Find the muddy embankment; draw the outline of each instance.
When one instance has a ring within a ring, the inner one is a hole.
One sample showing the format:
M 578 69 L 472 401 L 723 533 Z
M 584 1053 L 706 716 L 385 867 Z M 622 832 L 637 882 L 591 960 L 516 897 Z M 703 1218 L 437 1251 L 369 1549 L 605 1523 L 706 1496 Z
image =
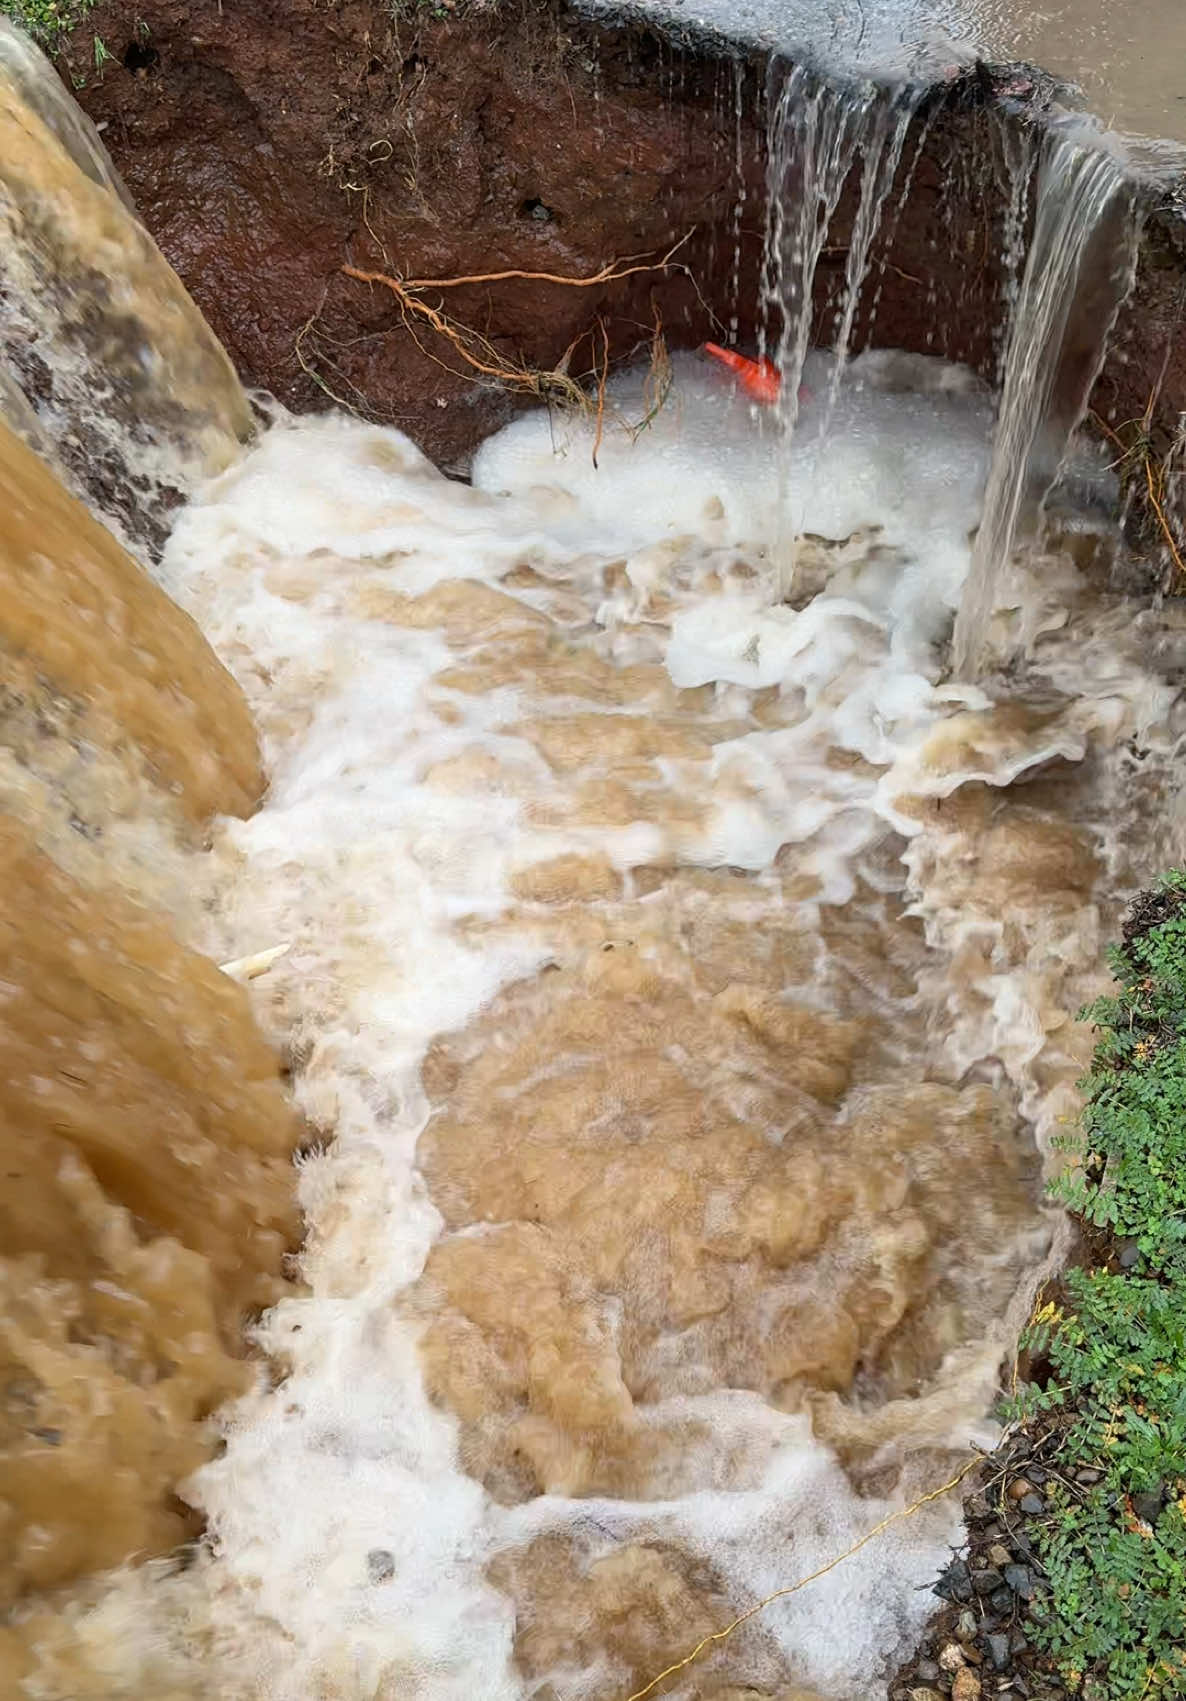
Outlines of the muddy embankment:
M 344 276 L 342 266 L 428 280 L 518 271 L 588 279 L 628 256 L 660 257 L 680 242 L 675 266 L 576 289 L 539 278 L 477 282 L 424 298 L 488 340 L 495 364 L 584 374 L 647 347 L 657 324 L 673 349 L 734 331 L 744 345 L 760 330 L 765 212 L 767 58 L 711 38 L 672 40 L 639 22 L 594 20 L 550 0 L 465 11 L 377 0 L 270 0 L 234 9 L 215 0 L 103 0 L 63 47 L 59 66 L 96 122 L 147 223 L 248 382 L 298 410 L 319 409 L 334 395 L 368 417 L 403 428 L 442 465 L 452 466 L 515 405 L 513 394 L 480 376 L 422 316 L 410 316 L 387 288 Z M 939 353 L 993 374 L 1003 334 L 1001 272 L 1016 133 L 1043 110 L 1045 84 L 1024 70 L 953 71 L 921 108 L 905 148 L 894 198 L 884 216 L 876 276 L 865 289 L 853 340 Z M 1158 425 L 1171 434 L 1186 400 L 1186 341 L 1175 337 L 1182 309 L 1186 231 L 1167 194 L 1151 194 L 1138 275 L 1096 390 L 1095 409 L 1113 424 L 1141 415 L 1155 391 Z M 853 206 L 840 206 L 817 279 L 817 335 L 825 341 L 843 283 Z

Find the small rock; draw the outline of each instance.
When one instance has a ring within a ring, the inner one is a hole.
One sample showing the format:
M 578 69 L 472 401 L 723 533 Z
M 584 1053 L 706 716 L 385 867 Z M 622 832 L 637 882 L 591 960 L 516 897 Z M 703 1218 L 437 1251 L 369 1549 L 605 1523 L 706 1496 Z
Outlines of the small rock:
M 1162 1512 L 1164 1503 L 1164 1486 L 1160 1485 L 1156 1492 L 1134 1494 L 1131 1498 L 1134 1515 L 1149 1526 L 1155 1526 Z
M 389 1580 L 395 1573 L 395 1563 L 393 1555 L 387 1550 L 377 1549 L 369 1550 L 366 1560 L 368 1579 L 373 1584 L 378 1584 Z
M 1103 1473 L 1098 1470 L 1090 1468 L 1083 1468 L 1075 1472 L 1075 1481 L 1079 1484 L 1085 1486 L 1092 1486 L 1101 1480 Z
M 920 1659 L 916 1666 L 916 1674 L 925 1684 L 938 1680 L 940 1673 L 940 1667 L 937 1662 L 931 1659 Z
M 981 1665 L 983 1661 L 983 1655 L 976 1643 L 969 1643 L 962 1648 L 967 1662 L 977 1667 Z
M 965 1661 L 964 1650 L 957 1643 L 949 1643 L 940 1652 L 938 1662 L 941 1669 L 949 1673 L 954 1673 L 963 1668 Z
M 1131 1269 L 1139 1262 L 1141 1255 L 1140 1247 L 1137 1241 L 1130 1239 L 1121 1243 L 1117 1256 L 1118 1262 L 1122 1269 Z
M 1027 1468 L 1030 1482 L 1036 1487 L 1043 1487 L 1048 1480 L 1049 1472 L 1036 1465 L 1032 1465 Z
M 1018 1500 L 1018 1507 L 1021 1512 L 1030 1516 L 1040 1515 L 1045 1509 L 1044 1501 L 1037 1493 L 1029 1492 Z
M 989 1635 L 986 1639 L 988 1654 L 994 1666 L 998 1671 L 1004 1669 L 1010 1662 L 1010 1646 L 1009 1637 L 1004 1633 L 998 1632 Z
M 980 1701 L 981 1685 L 979 1677 L 969 1669 L 965 1668 L 956 1673 L 952 1688 L 952 1701 Z
M 935 1587 L 935 1592 L 943 1598 L 956 1602 L 966 1602 L 971 1598 L 972 1588 L 967 1563 L 961 1559 L 955 1559 L 945 1569 Z
M 1031 1574 L 1025 1566 L 1017 1564 L 1005 1565 L 1003 1574 L 1006 1584 L 1014 1593 L 1027 1600 L 1033 1596 L 1033 1584 Z
M 989 1516 L 989 1504 L 983 1493 L 977 1492 L 969 1496 L 965 1503 L 965 1508 L 968 1519 L 974 1521 L 985 1519 Z
M 988 1558 L 991 1565 L 1000 1568 L 1007 1566 L 1012 1558 L 1010 1550 L 1001 1544 L 997 1543 L 988 1549 Z
M 1028 1651 L 1028 1642 L 1023 1632 L 1019 1630 L 1014 1630 L 1010 1637 L 1010 1651 L 1016 1657 Z
M 990 1604 L 994 1612 L 1001 1615 L 1009 1615 L 1014 1609 L 1014 1597 L 1010 1588 L 1003 1584 L 1001 1588 L 994 1590 L 990 1598 Z
M 976 1617 L 970 1610 L 964 1610 L 959 1616 L 957 1623 L 957 1634 L 964 1642 L 975 1637 L 978 1631 L 978 1625 Z
M 989 1567 L 972 1575 L 972 1586 L 977 1595 L 984 1596 L 991 1595 L 993 1591 L 1000 1587 L 1003 1581 L 1002 1572 L 994 1567 Z
M 909 1691 L 910 1701 L 946 1701 L 939 1690 L 929 1687 L 923 1686 L 914 1688 Z
M 1033 1485 L 1024 1477 L 1017 1477 L 1009 1486 L 1007 1492 L 1010 1499 L 1014 1501 L 1019 1501 L 1027 1495 L 1033 1492 Z

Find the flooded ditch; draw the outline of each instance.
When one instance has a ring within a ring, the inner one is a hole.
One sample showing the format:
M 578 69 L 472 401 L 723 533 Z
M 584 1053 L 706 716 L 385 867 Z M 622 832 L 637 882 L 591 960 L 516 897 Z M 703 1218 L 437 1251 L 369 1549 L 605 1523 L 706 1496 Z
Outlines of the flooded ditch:
M 1070 1235 L 1042 1194 L 1092 1043 L 1078 1010 L 1109 984 L 1104 954 L 1127 899 L 1183 854 L 1179 456 L 1186 376 L 1176 156 L 1109 135 L 1031 67 L 952 62 L 920 82 L 862 80 L 647 20 L 522 5 L 441 18 L 374 6 L 146 0 L 134 16 L 105 0 L 59 46 L 58 64 L 96 129 L 19 38 L 0 35 L 0 485 L 5 499 L 0 829 L 4 1087 L 0 1687 L 16 1701 L 519 1701 L 871 1699 L 918 1637 L 959 1523 L 958 1497 L 931 1494 L 995 1435 L 990 1415 L 1021 1322 Z M 703 343 L 766 360 L 744 388 Z M 716 1640 L 755 1601 L 820 1574 Z

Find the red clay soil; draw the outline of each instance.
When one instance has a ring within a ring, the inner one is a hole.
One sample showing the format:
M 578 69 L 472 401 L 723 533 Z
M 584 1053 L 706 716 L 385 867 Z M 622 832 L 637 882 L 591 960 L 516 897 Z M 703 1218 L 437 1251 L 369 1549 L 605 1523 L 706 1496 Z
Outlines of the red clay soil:
M 517 403 L 505 390 L 479 383 L 444 338 L 406 316 L 390 291 L 343 276 L 342 265 L 432 279 L 515 269 L 585 277 L 628 255 L 661 255 L 683 237 L 678 269 L 580 289 L 530 279 L 477 284 L 434 298 L 458 320 L 485 333 L 507 363 L 549 370 L 565 357 L 577 377 L 595 367 L 604 325 L 614 359 L 646 347 L 657 320 L 672 347 L 757 335 L 765 212 L 765 60 L 709 44 L 681 46 L 637 24 L 594 23 L 557 0 L 516 0 L 459 15 L 408 0 L 257 0 L 235 5 L 196 0 L 101 0 L 67 44 L 60 65 L 95 120 L 148 225 L 248 381 L 300 411 L 330 405 L 327 391 L 369 417 L 401 426 L 444 466 L 454 464 Z M 907 141 L 903 170 L 914 169 L 879 279 L 865 291 L 876 321 L 858 323 L 857 338 L 968 359 L 991 376 L 1000 344 L 1000 257 L 1007 181 L 1000 167 L 1002 123 L 992 78 L 980 72 L 948 90 Z M 1174 337 L 1182 294 L 1182 234 L 1173 218 L 1158 221 L 1099 396 L 1106 415 L 1118 421 L 1141 411 L 1170 351 L 1161 410 L 1168 425 L 1186 403 L 1186 340 Z M 846 251 L 844 208 L 817 289 L 818 334 L 826 340 Z M 96 72 L 94 37 L 112 57 Z

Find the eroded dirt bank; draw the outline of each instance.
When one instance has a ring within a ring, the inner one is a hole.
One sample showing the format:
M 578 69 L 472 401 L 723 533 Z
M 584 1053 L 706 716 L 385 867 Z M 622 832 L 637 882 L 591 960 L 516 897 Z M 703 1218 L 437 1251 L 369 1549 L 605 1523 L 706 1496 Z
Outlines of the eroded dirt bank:
M 637 24 L 599 24 L 552 0 L 452 15 L 368 0 L 327 8 L 311 0 L 271 0 L 235 9 L 211 0 L 146 0 L 131 13 L 122 0 L 104 0 L 67 43 L 59 64 L 96 122 L 150 227 L 246 378 L 300 411 L 327 405 L 326 389 L 367 416 L 402 427 L 440 463 L 456 463 L 515 403 L 504 389 L 482 387 L 447 342 L 420 321 L 411 330 L 390 291 L 343 276 L 342 265 L 428 279 L 517 270 L 589 277 L 625 255 L 662 254 L 681 239 L 680 268 L 575 290 L 542 280 L 488 281 L 448 292 L 449 313 L 483 333 L 506 361 L 549 370 L 565 358 L 577 377 L 597 366 L 604 325 L 614 358 L 646 346 L 657 321 L 674 348 L 730 331 L 752 339 L 759 318 L 765 210 L 765 93 L 769 68 L 758 54 L 737 59 L 723 43 L 676 44 Z M 945 354 L 991 373 L 1000 341 L 1000 269 L 1008 186 L 1003 99 L 1038 102 L 1040 85 L 1027 74 L 975 72 L 936 92 L 915 123 L 898 177 L 910 193 L 885 219 L 886 265 L 866 297 L 855 339 Z M 1166 365 L 1159 416 L 1171 430 L 1186 396 L 1186 346 L 1174 347 L 1186 243 L 1174 217 L 1158 214 L 1148 225 L 1139 279 L 1096 396 L 1101 413 L 1117 423 L 1142 412 Z M 822 338 L 845 270 L 845 209 L 816 285 Z

